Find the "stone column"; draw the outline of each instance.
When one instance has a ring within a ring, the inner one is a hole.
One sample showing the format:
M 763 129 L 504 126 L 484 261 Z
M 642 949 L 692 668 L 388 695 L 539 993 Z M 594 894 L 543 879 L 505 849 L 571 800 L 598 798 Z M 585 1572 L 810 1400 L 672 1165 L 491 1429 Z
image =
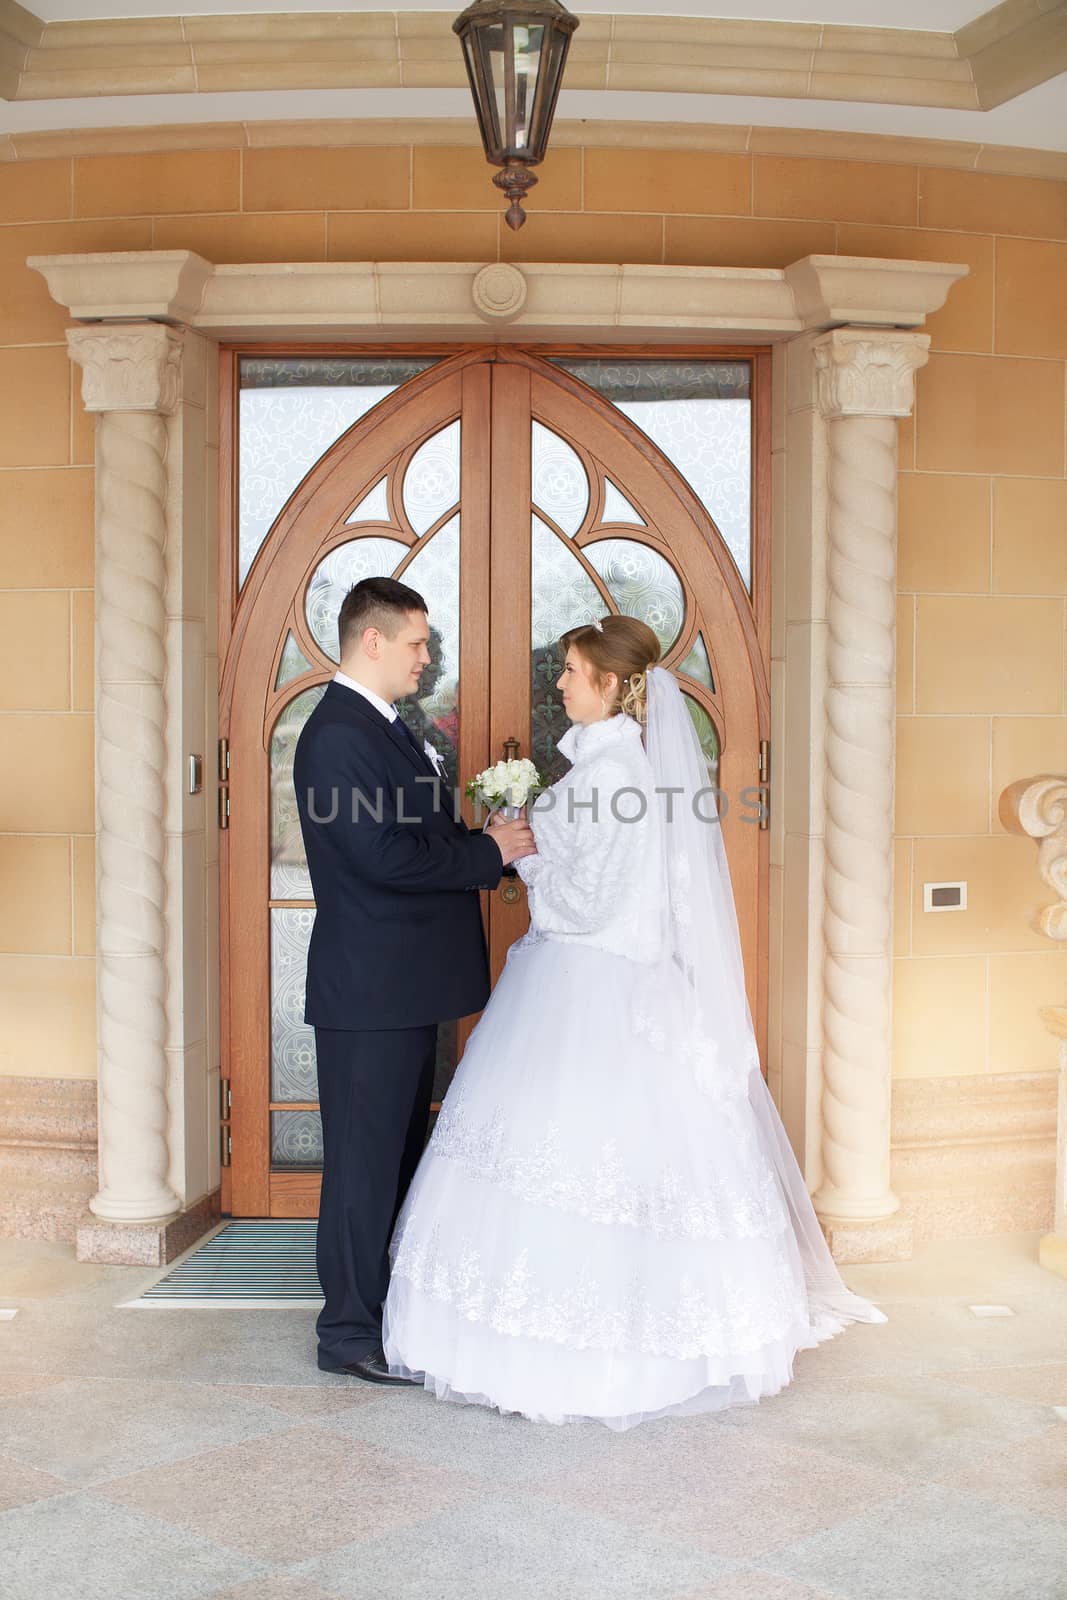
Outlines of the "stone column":
M 176 1214 L 180 1202 L 168 1184 L 168 1119 L 166 1089 L 165 856 L 166 759 L 164 637 L 167 419 L 180 397 L 181 338 L 162 324 L 146 323 L 75 328 L 67 332 L 71 358 L 82 367 L 85 408 L 98 415 L 96 455 L 96 709 L 97 981 L 99 1098 L 99 1190 L 89 1203 L 97 1218 L 123 1223 L 153 1222 Z
M 1035 927 L 1053 942 L 1067 942 L 1067 777 L 1060 775 L 1042 775 L 1016 781 L 1002 791 L 998 803 L 999 820 L 1009 832 L 1028 835 L 1039 843 L 1038 864 L 1042 879 L 1058 897 L 1055 903 L 1043 908 L 1035 920 Z M 1067 1006 L 1052 1005 L 1040 1008 L 1043 1021 L 1058 1042 L 1059 1061 L 1057 1103 L 1056 1174 L 1052 1232 L 1044 1235 L 1039 1242 L 1039 1264 L 1067 1279 Z
M 903 1221 L 889 1222 L 901 1204 L 890 1188 L 896 564 L 896 419 L 912 412 L 915 371 L 927 360 L 928 336 L 850 328 L 829 333 L 814 343 L 819 407 L 828 427 L 827 637 L 823 1005 L 822 1184 L 813 1198 L 837 1260 L 883 1259 L 911 1254 L 910 1228 Z

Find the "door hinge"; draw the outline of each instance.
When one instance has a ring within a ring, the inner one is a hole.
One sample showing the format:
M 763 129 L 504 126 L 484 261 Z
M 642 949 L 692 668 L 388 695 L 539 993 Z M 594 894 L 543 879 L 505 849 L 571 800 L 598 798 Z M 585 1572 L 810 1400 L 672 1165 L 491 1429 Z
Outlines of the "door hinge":
M 231 1166 L 232 1144 L 229 1122 L 232 1104 L 231 1086 L 230 1079 L 220 1073 L 219 1088 L 220 1148 L 220 1163 L 223 1168 Z
M 220 738 L 218 742 L 217 767 L 218 771 L 218 827 L 220 831 L 228 830 L 230 813 L 229 782 L 231 760 L 228 739 Z
M 760 799 L 760 817 L 759 826 L 761 830 L 765 830 L 769 827 L 770 817 L 770 741 L 766 739 L 760 741 L 759 748 L 759 783 L 761 792 Z

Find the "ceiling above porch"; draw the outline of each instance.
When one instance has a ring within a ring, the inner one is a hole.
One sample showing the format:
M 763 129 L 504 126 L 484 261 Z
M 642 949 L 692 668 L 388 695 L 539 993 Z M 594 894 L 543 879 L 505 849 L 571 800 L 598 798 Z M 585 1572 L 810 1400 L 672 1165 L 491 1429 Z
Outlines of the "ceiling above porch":
M 560 120 L 599 124 L 749 125 L 934 139 L 1067 152 L 1067 0 L 1010 0 L 981 16 L 974 0 L 825 0 L 673 0 L 669 14 L 653 10 L 650 0 L 585 0 L 559 106 Z M 397 0 L 388 11 L 372 0 L 349 0 L 343 9 L 294 8 L 293 0 L 188 0 L 174 16 L 176 0 L 33 0 L 32 8 L 0 0 L 0 133 L 288 120 L 461 119 L 474 123 L 458 47 L 450 27 L 462 0 Z

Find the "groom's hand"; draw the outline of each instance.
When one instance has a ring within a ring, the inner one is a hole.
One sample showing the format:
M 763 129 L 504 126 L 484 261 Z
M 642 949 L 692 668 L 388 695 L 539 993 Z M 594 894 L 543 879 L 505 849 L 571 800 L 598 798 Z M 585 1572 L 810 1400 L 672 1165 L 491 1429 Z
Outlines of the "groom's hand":
M 525 818 L 511 821 L 493 821 L 484 831 L 486 836 L 493 839 L 500 849 L 505 867 L 517 860 L 536 853 L 536 845 L 531 827 Z

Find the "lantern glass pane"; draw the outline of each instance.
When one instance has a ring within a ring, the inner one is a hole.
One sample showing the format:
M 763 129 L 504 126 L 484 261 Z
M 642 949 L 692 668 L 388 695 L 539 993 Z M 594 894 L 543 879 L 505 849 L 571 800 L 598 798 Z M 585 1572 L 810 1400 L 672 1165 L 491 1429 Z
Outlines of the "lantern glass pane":
M 515 101 L 515 127 L 509 132 L 515 152 L 524 152 L 529 148 L 530 122 L 541 59 L 544 30 L 542 25 L 516 25 L 513 30 L 514 47 Z
M 501 127 L 498 119 L 496 102 L 491 90 L 493 83 L 491 45 L 483 30 L 470 29 L 461 39 L 486 154 L 491 160 L 499 155 L 503 141 Z M 502 38 L 502 30 L 496 28 L 493 32 Z
M 536 108 L 537 125 L 531 130 L 531 142 L 542 156 L 547 144 L 564 68 L 565 59 L 570 43 L 570 34 L 558 29 L 551 29 L 543 49 L 540 72 L 544 80 Z

